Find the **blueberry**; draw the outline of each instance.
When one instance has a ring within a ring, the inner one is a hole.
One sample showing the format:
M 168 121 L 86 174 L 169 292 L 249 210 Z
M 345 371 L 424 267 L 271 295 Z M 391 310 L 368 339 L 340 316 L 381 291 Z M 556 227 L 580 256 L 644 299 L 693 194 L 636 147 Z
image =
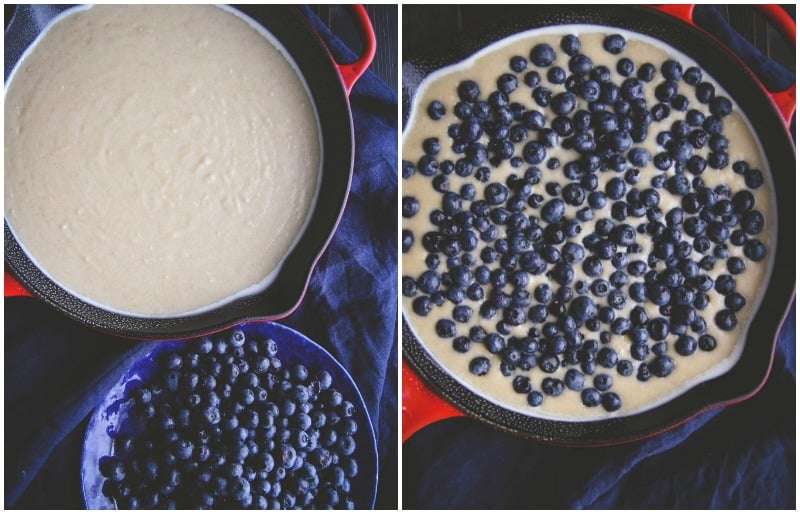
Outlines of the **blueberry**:
M 512 387 L 515 392 L 522 394 L 527 394 L 531 392 L 532 388 L 530 380 L 527 376 L 517 375 L 512 381 Z
M 626 190 L 626 186 L 624 181 L 618 177 L 614 177 L 606 183 L 605 192 L 611 200 L 617 200 L 621 199 L 624 195 Z
M 521 73 L 523 71 L 527 68 L 527 58 L 520 56 L 513 56 L 509 62 L 509 66 L 511 70 L 517 73 Z
M 556 60 L 556 54 L 554 49 L 550 45 L 543 43 L 535 45 L 530 54 L 530 59 L 536 66 L 543 67 L 549 66 Z
M 583 389 L 584 381 L 584 375 L 579 371 L 575 369 L 569 369 L 566 373 L 564 378 L 564 382 L 567 388 L 575 391 L 579 391 Z
M 479 342 L 483 341 L 486 337 L 486 331 L 479 326 L 475 326 L 469 329 L 469 336 L 470 340 L 475 342 Z
M 605 306 L 598 309 L 598 317 L 597 319 L 603 323 L 608 324 L 612 323 L 616 317 L 615 311 L 611 307 Z M 602 331 L 600 335 L 601 343 L 608 344 L 611 340 L 611 333 L 606 331 Z
M 411 230 L 403 229 L 403 253 L 408 252 L 414 244 L 414 234 Z
M 716 339 L 712 336 L 708 334 L 704 334 L 699 337 L 698 344 L 699 348 L 704 351 L 712 351 L 716 348 L 717 344 Z
M 560 42 L 560 48 L 569 56 L 573 56 L 579 53 L 581 46 L 580 40 L 577 36 L 569 34 L 563 37 Z
M 621 53 L 624 49 L 626 45 L 626 40 L 622 35 L 618 34 L 612 34 L 606 36 L 603 41 L 603 48 L 608 52 L 615 55 Z
M 423 155 L 425 156 L 421 157 L 417 164 L 417 168 L 420 173 L 425 176 L 432 176 L 436 174 L 439 170 L 439 165 L 438 161 L 434 158 L 428 155 Z
M 600 349 L 597 356 L 597 360 L 598 364 L 604 367 L 608 368 L 612 368 L 617 365 L 618 359 L 618 355 L 616 351 L 609 347 L 605 347 Z
M 557 66 L 553 66 L 548 70 L 547 75 L 548 80 L 550 83 L 558 85 L 563 84 L 566 80 L 566 72 L 561 67 Z
M 718 134 L 722 133 L 723 127 L 723 123 L 720 117 L 712 115 L 706 118 L 703 123 L 703 128 L 709 135 Z
M 629 246 L 635 243 L 636 233 L 634 229 L 629 225 L 624 223 L 615 226 L 610 233 L 610 239 L 620 246 Z
M 637 77 L 641 80 L 647 82 L 652 81 L 655 76 L 656 72 L 656 67 L 651 63 L 644 63 L 638 68 L 637 73 Z
M 554 355 L 550 354 L 543 354 L 539 361 L 539 368 L 546 373 L 553 373 L 559 368 L 560 364 L 558 357 Z
M 562 394 L 565 388 L 564 383 L 560 380 L 555 378 L 549 377 L 545 377 L 542 381 L 541 387 L 543 392 L 547 395 L 552 396 L 558 396 Z
M 720 274 L 715 281 L 715 290 L 721 294 L 725 295 L 730 293 L 734 291 L 736 287 L 736 281 L 734 277 L 730 275 L 726 274 Z
M 692 354 L 696 351 L 697 347 L 697 341 L 692 337 L 685 334 L 680 336 L 675 343 L 675 348 L 678 354 L 683 356 L 687 356 Z
M 697 84 L 695 90 L 695 95 L 697 99 L 700 103 L 706 104 L 710 102 L 714 96 L 715 92 L 715 89 L 713 85 L 707 82 L 702 82 Z
M 609 412 L 613 412 L 618 410 L 621 408 L 622 404 L 620 397 L 615 393 L 611 392 L 607 392 L 602 394 L 601 399 L 602 405 L 605 410 Z
M 725 306 L 733 312 L 737 312 L 743 308 L 746 303 L 746 299 L 740 293 L 735 292 L 728 294 L 725 298 Z
M 601 396 L 600 392 L 596 389 L 592 388 L 586 388 L 581 391 L 581 400 L 584 405 L 588 407 L 595 407 L 601 404 Z
M 531 88 L 536 88 L 539 84 L 541 80 L 539 73 L 536 71 L 529 71 L 524 75 L 523 80 L 526 85 Z
M 751 210 L 744 213 L 741 219 L 741 224 L 742 228 L 746 234 L 753 235 L 760 233 L 763 229 L 766 221 L 760 211 L 755 210 Z
M 741 258 L 737 257 L 731 257 L 727 260 L 726 264 L 728 271 L 733 275 L 737 275 L 743 273 L 745 270 L 745 263 Z
M 626 100 L 633 101 L 644 98 L 644 86 L 640 80 L 632 78 L 627 78 L 622 82 L 621 89 L 622 95 Z
M 446 109 L 444 105 L 441 101 L 435 100 L 428 105 L 427 111 L 428 115 L 431 119 L 435 121 L 441 119 L 446 113 Z
M 580 324 L 597 316 L 597 306 L 593 300 L 587 296 L 578 296 L 570 303 L 569 308 L 570 315 Z
M 593 63 L 591 59 L 587 56 L 582 54 L 578 54 L 570 57 L 568 64 L 569 69 L 574 75 L 581 76 L 589 74 L 593 67 Z
M 745 190 L 741 190 L 732 196 L 732 200 L 734 211 L 741 214 L 745 213 L 753 208 L 755 204 L 755 199 L 753 195 L 750 191 Z
M 429 297 L 425 296 L 420 296 L 415 298 L 412 304 L 412 308 L 415 313 L 421 316 L 426 316 L 430 313 L 433 308 L 433 303 Z
M 683 74 L 683 81 L 690 85 L 695 86 L 701 82 L 702 78 L 702 71 L 697 67 L 693 66 L 686 69 Z
M 616 69 L 618 73 L 624 77 L 627 77 L 634 73 L 635 66 L 633 61 L 628 58 L 622 58 L 617 61 Z
M 638 147 L 630 149 L 627 155 L 629 161 L 633 166 L 642 167 L 646 166 L 649 161 L 650 161 L 651 157 L 649 153 L 646 149 Z
M 613 379 L 610 375 L 601 373 L 595 376 L 593 382 L 595 388 L 602 392 L 608 390 L 612 387 L 613 383 Z
M 728 164 L 728 154 L 724 152 L 711 152 L 708 157 L 708 166 L 714 169 L 721 169 L 725 168 Z
M 625 295 L 622 291 L 618 289 L 613 289 L 609 294 L 607 298 L 608 303 L 613 309 L 619 310 L 623 308 L 627 299 Z
M 506 343 L 502 336 L 496 333 L 490 333 L 483 340 L 484 344 L 489 352 L 495 354 L 501 353 L 506 347 Z
M 418 200 L 414 197 L 408 196 L 404 196 L 402 200 L 402 213 L 404 218 L 410 218 L 414 216 L 418 213 L 420 209 L 420 205 Z
M 432 294 L 438 291 L 440 284 L 440 279 L 438 274 L 435 271 L 430 270 L 423 272 L 417 280 L 417 285 L 420 290 L 421 291 L 427 294 Z
M 469 369 L 471 373 L 477 376 L 483 376 L 487 374 L 490 370 L 491 364 L 488 358 L 484 357 L 475 357 L 470 361 L 469 365 Z
M 464 101 L 472 102 L 477 101 L 480 95 L 480 89 L 477 83 L 471 80 L 466 80 L 461 82 L 458 86 L 457 91 L 459 98 Z
M 648 345 L 639 343 L 640 344 L 632 344 L 630 348 L 630 354 L 632 358 L 636 360 L 643 361 L 647 356 L 649 352 Z
M 749 239 L 744 245 L 744 255 L 753 261 L 757 262 L 762 260 L 766 257 L 767 251 L 766 246 L 758 240 L 754 239 Z
M 516 76 L 508 73 L 505 73 L 499 76 L 496 83 L 499 91 L 507 95 L 511 93 L 516 89 L 518 84 Z
M 547 152 L 544 144 L 537 141 L 530 141 L 523 147 L 522 156 L 526 163 L 533 164 L 539 164 L 545 160 Z
M 732 102 L 728 98 L 720 96 L 715 96 L 709 103 L 709 109 L 712 114 L 722 117 L 729 115 L 732 111 Z
M 657 377 L 665 377 L 671 374 L 675 366 L 674 361 L 669 356 L 661 354 L 656 357 L 651 361 L 647 365 L 650 372 Z
M 633 364 L 630 360 L 625 359 L 619 361 L 616 368 L 618 373 L 622 376 L 629 376 L 633 374 L 634 369 Z
M 455 323 L 451 320 L 447 319 L 441 319 L 437 321 L 435 326 L 436 332 L 439 337 L 446 338 L 451 338 L 455 336 L 456 332 L 456 327 Z
M 538 406 L 542 404 L 544 399 L 543 395 L 537 391 L 531 391 L 527 396 L 527 400 L 528 404 L 534 407 Z
M 468 323 L 472 315 L 472 308 L 466 305 L 459 305 L 453 308 L 453 319 L 460 323 Z
M 652 374 L 647 363 L 642 362 L 639 366 L 637 372 L 637 380 L 644 382 L 648 381 L 652 376 Z
M 561 285 L 567 285 L 573 281 L 574 275 L 574 271 L 572 267 L 568 264 L 562 262 L 557 264 L 551 269 L 550 273 L 550 277 L 556 282 Z

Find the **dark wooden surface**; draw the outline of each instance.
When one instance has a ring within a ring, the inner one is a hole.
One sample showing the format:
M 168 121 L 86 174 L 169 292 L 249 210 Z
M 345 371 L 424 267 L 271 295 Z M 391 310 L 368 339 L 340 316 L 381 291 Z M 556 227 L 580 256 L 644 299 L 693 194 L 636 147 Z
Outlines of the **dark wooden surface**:
M 767 55 L 779 62 L 791 70 L 795 70 L 795 48 L 757 11 L 750 5 L 723 5 L 723 14 L 734 29 L 755 46 Z M 404 47 L 415 48 L 416 33 L 423 38 L 440 30 L 442 26 L 451 27 L 454 19 L 458 27 L 468 31 L 470 27 L 482 25 L 486 21 L 468 7 L 457 5 L 403 5 L 403 21 Z M 794 16 L 795 10 L 794 5 L 788 5 L 789 12 Z
M 375 31 L 377 42 L 377 48 L 376 55 L 371 67 L 391 88 L 396 87 L 397 79 L 397 25 L 397 5 L 368 5 L 367 10 Z M 355 21 L 351 15 L 348 7 L 337 5 L 319 5 L 312 8 L 337 36 L 339 36 L 353 51 L 360 51 L 362 47 L 362 40 Z M 15 8 L 15 4 L 4 4 L 4 26 L 8 25 Z

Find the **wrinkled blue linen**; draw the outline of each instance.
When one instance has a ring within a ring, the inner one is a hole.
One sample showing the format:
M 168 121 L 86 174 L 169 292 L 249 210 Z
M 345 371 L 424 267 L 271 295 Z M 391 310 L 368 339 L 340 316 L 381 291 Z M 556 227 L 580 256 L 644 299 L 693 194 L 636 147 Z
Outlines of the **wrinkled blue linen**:
M 281 321 L 297 329 L 329 350 L 350 372 L 362 392 L 377 435 L 380 460 L 380 475 L 376 508 L 397 508 L 397 331 L 397 246 L 396 93 L 371 72 L 365 73 L 351 94 L 356 146 L 352 188 L 342 220 L 330 244 L 313 273 L 303 304 L 290 318 Z M 34 299 L 12 299 L 5 301 L 5 507 L 10 508 L 83 508 L 80 486 L 80 464 L 83 436 L 88 416 L 127 366 L 137 344 L 94 332 L 66 318 Z M 346 63 L 356 57 L 309 9 L 304 13 L 329 45 L 334 56 Z
M 410 508 L 589 508 L 619 509 L 795 508 L 795 307 L 794 302 L 779 337 L 774 365 L 766 386 L 753 398 L 735 406 L 712 410 L 669 432 L 638 443 L 608 448 L 573 449 L 540 445 L 491 428 L 483 423 L 464 418 L 444 421 L 425 428 L 403 445 L 403 507 Z M 728 26 L 715 7 L 698 7 L 695 20 L 725 41 L 761 74 L 773 74 L 768 85 L 774 89 L 785 88 L 795 80 L 793 74 L 755 49 Z

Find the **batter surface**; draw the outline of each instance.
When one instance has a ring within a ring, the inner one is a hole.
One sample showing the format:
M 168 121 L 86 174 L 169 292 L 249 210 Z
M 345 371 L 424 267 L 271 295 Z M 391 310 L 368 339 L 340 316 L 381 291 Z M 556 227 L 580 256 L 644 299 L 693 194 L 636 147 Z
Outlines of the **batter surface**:
M 7 84 L 5 104 L 5 217 L 29 256 L 57 283 L 88 301 L 116 311 L 148 316 L 166 316 L 202 310 L 266 286 L 304 229 L 317 193 L 322 156 L 317 114 L 303 79 L 272 37 L 231 12 L 214 6 L 152 6 L 99 6 L 73 12 L 53 24 L 23 58 Z
M 736 276 L 737 289 L 748 301 L 737 314 L 739 323 L 732 332 L 719 329 L 713 319 L 714 313 L 725 308 L 724 297 L 710 290 L 710 303 L 700 312 L 707 321 L 707 333 L 715 338 L 718 346 L 712 351 L 697 351 L 686 357 L 677 354 L 672 347 L 678 336 L 670 334 L 666 340 L 676 368 L 668 377 L 639 381 L 635 372 L 628 377 L 598 366 L 597 372 L 613 376 L 613 389 L 622 399 L 621 409 L 607 413 L 602 407 L 588 408 L 581 403 L 580 391 L 566 389 L 558 396 L 545 396 L 542 405 L 532 408 L 512 387 L 512 377 L 525 374 L 536 390 L 544 377 L 564 378 L 566 367 L 548 375 L 537 367 L 527 371 L 515 370 L 508 378 L 499 371 L 500 358 L 476 341 L 465 354 L 453 350 L 450 340 L 439 337 L 435 327 L 437 320 L 451 317 L 454 305 L 448 300 L 423 317 L 413 311 L 413 297 L 404 297 L 404 315 L 428 353 L 452 375 L 475 392 L 510 409 L 551 419 L 585 420 L 632 414 L 652 408 L 682 393 L 694 385 L 729 370 L 740 356 L 750 322 L 760 303 L 769 276 L 777 227 L 773 185 L 759 144 L 741 110 L 734 104 L 734 112 L 725 118 L 724 135 L 729 139 L 729 164 L 722 169 L 709 169 L 701 176 L 709 188 L 726 183 L 734 192 L 746 188 L 744 178 L 730 169 L 736 161 L 743 160 L 764 172 L 764 186 L 750 190 L 755 198 L 755 208 L 763 212 L 765 229 L 757 236 L 769 249 L 768 258 L 753 263 L 743 256 L 742 247 L 728 244 L 730 255 L 743 258 L 747 264 L 746 271 Z M 581 53 L 591 58 L 595 66 L 607 65 L 616 84 L 623 81 L 616 68 L 617 60 L 629 57 L 637 66 L 652 62 L 657 67 L 667 58 L 681 62 L 684 70 L 697 64 L 675 50 L 646 37 L 621 30 L 575 25 L 511 37 L 483 50 L 466 61 L 432 74 L 420 86 L 403 140 L 403 159 L 415 163 L 424 155 L 423 140 L 436 136 L 442 144 L 436 159 L 440 162 L 462 158 L 451 149 L 448 126 L 459 121 L 452 109 L 459 100 L 456 87 L 464 80 L 474 80 L 485 94 L 495 89 L 497 77 L 508 72 L 512 56 L 527 56 L 535 44 L 546 43 L 557 49 L 554 65 L 567 69 L 569 57 L 558 48 L 562 37 L 568 33 L 580 36 Z M 433 209 L 442 209 L 442 195 L 431 188 L 431 178 L 418 172 L 403 181 L 403 195 L 419 199 L 420 213 L 403 220 L 403 228 L 413 231 L 415 243 L 403 256 L 402 276 L 416 278 L 426 271 L 426 251 L 421 242 L 424 233 L 438 229 L 428 217 Z M 666 118 L 651 124 L 646 141 L 633 145 L 647 149 L 652 156 L 660 152 L 655 137 L 687 113 L 674 111 Z M 463 303 L 475 312 L 468 324 L 456 323 L 458 336 L 466 336 L 474 324 L 492 333 L 498 318 L 484 320 L 478 313 L 482 302 L 465 299 Z M 519 74 L 519 87 L 509 95 L 509 100 L 543 112 L 549 121 L 554 116 L 550 109 L 537 106 L 531 98 L 531 89 L 522 83 L 524 72 Z M 571 182 L 559 168 L 552 170 L 541 163 L 542 179 L 532 190 L 546 197 L 545 184 L 554 181 L 563 187 Z M 490 182 L 504 183 L 509 174 L 523 175 L 528 164 L 513 169 L 508 160 L 492 169 Z M 623 34 L 628 41 L 622 52 L 615 56 L 603 49 L 603 38 L 609 33 Z M 458 193 L 464 184 L 475 184 L 480 199 L 485 186 L 474 178 L 448 174 L 449 190 Z M 631 341 L 626 335 L 613 335 L 608 345 L 623 359 L 630 359 Z M 652 178 L 663 173 L 651 161 L 640 168 L 639 189 L 648 188 Z M 596 219 L 611 217 L 611 201 L 603 208 L 594 210 L 594 220 L 584 224 L 584 231 L 573 239 L 577 243 L 591 231 Z M 469 364 L 478 355 L 491 360 L 491 370 L 483 377 L 470 373 Z M 576 159 L 578 153 L 558 146 L 548 149 L 547 159 L 555 157 L 563 164 Z M 681 199 L 660 188 L 660 208 L 664 213 L 681 205 Z M 448 110 L 438 122 L 425 113 L 433 100 L 440 100 Z M 693 88 L 681 80 L 678 92 L 691 100 L 689 109 L 706 109 L 695 100 Z M 533 295 L 536 286 L 545 283 L 558 288 L 545 274 L 531 276 L 526 289 Z M 637 232 L 636 242 L 642 246 L 639 258 L 645 259 L 653 247 L 650 238 Z M 660 77 L 644 84 L 648 105 L 655 105 L 655 87 L 661 82 Z M 600 172 L 598 191 L 603 191 L 607 182 L 623 173 Z M 725 259 L 718 259 L 712 271 L 705 271 L 712 279 L 725 272 Z M 544 70 L 529 63 L 527 70 L 539 70 L 544 84 L 555 92 L 564 88 L 548 83 Z M 511 329 L 511 336 L 525 337 L 532 322 Z M 643 304 L 650 319 L 659 316 L 658 306 L 648 301 Z M 574 265 L 576 281 L 592 282 L 578 263 Z M 626 317 L 637 303 L 628 297 L 618 316 Z M 614 268 L 605 260 L 602 277 L 607 278 Z M 712 78 L 704 74 L 703 80 L 712 82 L 719 93 L 727 95 Z M 566 216 L 574 219 L 577 208 L 567 204 Z M 477 256 L 487 244 L 481 240 L 473 254 Z M 597 334 L 582 329 L 587 338 L 597 339 Z M 586 101 L 579 99 L 577 109 L 586 109 Z M 707 158 L 708 147 L 696 152 Z M 444 255 L 438 272 L 446 269 Z M 586 375 L 586 386 L 590 388 L 592 376 Z M 599 305 L 606 305 L 604 298 L 595 298 Z M 525 213 L 538 215 L 537 209 Z M 693 250 L 693 258 L 701 256 Z M 547 321 L 556 321 L 550 314 Z

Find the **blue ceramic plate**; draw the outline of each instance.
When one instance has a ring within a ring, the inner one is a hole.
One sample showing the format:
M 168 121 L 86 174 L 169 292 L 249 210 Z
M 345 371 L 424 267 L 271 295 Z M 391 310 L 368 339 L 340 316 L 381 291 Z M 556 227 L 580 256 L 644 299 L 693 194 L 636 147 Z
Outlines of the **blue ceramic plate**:
M 355 418 L 359 428 L 355 436 L 357 447 L 355 455 L 359 465 L 359 473 L 351 482 L 352 496 L 357 509 L 370 509 L 374 506 L 378 474 L 377 448 L 374 430 L 363 399 L 353 379 L 344 367 L 325 349 L 295 330 L 277 323 L 255 322 L 237 326 L 248 335 L 273 338 L 278 345 L 278 356 L 287 367 L 297 363 L 305 364 L 310 369 L 324 369 L 330 372 L 333 378 L 333 385 L 356 406 Z M 114 502 L 104 496 L 101 490 L 104 479 L 99 471 L 99 458 L 110 454 L 112 449 L 112 435 L 129 433 L 134 428 L 128 416 L 131 403 L 125 400 L 127 391 L 137 389 L 143 382 L 148 382 L 157 370 L 157 355 L 195 342 L 167 341 L 142 343 L 138 360 L 117 382 L 92 415 L 85 436 L 81 471 L 82 487 L 85 504 L 88 509 L 115 509 Z

